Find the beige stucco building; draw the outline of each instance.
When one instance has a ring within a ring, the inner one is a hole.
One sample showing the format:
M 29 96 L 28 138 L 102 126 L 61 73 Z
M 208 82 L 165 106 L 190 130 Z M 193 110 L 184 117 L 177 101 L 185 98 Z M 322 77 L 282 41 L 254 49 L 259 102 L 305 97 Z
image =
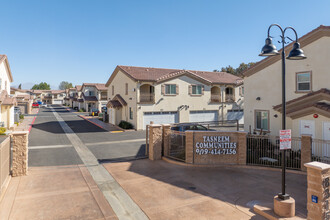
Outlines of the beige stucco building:
M 309 134 L 316 138 L 321 139 L 330 140 L 330 74 L 328 69 L 330 57 L 330 27 L 326 26 L 320 26 L 299 39 L 302 48 L 307 59 L 303 60 L 286 60 L 286 72 L 287 128 L 292 130 L 292 137 L 298 137 L 302 134 Z M 282 86 L 281 75 L 282 71 L 281 66 L 281 55 L 267 58 L 259 62 L 244 72 L 245 102 L 244 115 L 245 126 L 245 131 L 249 131 L 259 133 L 261 129 L 265 132 L 278 137 L 282 119 L 281 111 L 282 95 L 281 90 Z M 287 55 L 292 48 L 292 43 L 284 49 Z
M 217 121 L 231 119 L 233 120 L 240 119 L 243 124 L 243 109 L 244 101 L 242 85 L 242 78 L 223 72 L 211 72 L 169 69 L 137 67 L 125 66 L 117 66 L 106 84 L 108 91 L 109 102 L 107 103 L 109 118 L 109 122 L 118 125 L 121 120 L 127 121 L 133 124 L 135 128 L 139 130 L 144 129 L 149 122 L 160 123 L 196 122 Z
M 0 127 L 4 127 L 9 128 L 13 127 L 14 123 L 14 107 L 17 103 L 16 98 L 11 97 L 10 94 L 10 83 L 13 82 L 13 79 L 9 64 L 8 59 L 6 55 L 0 55 Z
M 81 98 L 83 102 L 81 108 L 83 108 L 88 112 L 89 112 L 93 109 L 98 109 L 101 113 L 101 108 L 106 106 L 108 98 L 107 97 L 107 89 L 104 84 L 100 83 L 83 83 L 82 87 L 81 85 L 81 91 L 77 90 L 77 95 L 80 91 L 81 93 Z

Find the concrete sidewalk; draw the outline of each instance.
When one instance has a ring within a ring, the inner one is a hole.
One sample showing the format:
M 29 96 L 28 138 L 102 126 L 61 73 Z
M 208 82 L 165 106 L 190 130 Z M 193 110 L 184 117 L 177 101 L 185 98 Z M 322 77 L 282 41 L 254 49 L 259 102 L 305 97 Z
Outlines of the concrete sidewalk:
M 95 183 L 85 166 L 81 165 L 66 166 L 29 168 L 29 172 L 28 176 L 16 177 L 12 179 L 4 197 L 0 204 L 0 219 L 22 220 L 57 219 L 117 219 L 112 209 Z
M 15 126 L 15 131 L 30 131 L 31 129 L 32 124 L 33 124 L 36 117 L 35 115 L 39 112 L 39 108 L 33 108 L 31 114 L 29 115 L 25 115 L 24 118 L 23 122 L 21 123 L 16 127 Z
M 272 203 L 274 195 L 279 192 L 281 185 L 281 170 L 247 167 L 190 167 L 172 164 L 162 161 L 151 161 L 147 159 L 128 162 L 114 163 L 105 163 L 104 166 L 136 203 L 146 214 L 151 219 L 174 219 L 236 219 L 265 219 L 253 212 L 253 204 L 268 203 Z M 291 173 L 287 172 L 287 190 L 296 201 L 296 213 L 299 219 L 305 219 L 307 212 L 306 206 L 307 178 L 304 173 Z
M 97 126 L 102 128 L 110 132 L 122 132 L 125 130 L 117 126 L 110 123 L 106 123 L 102 121 L 99 120 L 97 116 L 92 116 L 78 115 L 81 117 Z

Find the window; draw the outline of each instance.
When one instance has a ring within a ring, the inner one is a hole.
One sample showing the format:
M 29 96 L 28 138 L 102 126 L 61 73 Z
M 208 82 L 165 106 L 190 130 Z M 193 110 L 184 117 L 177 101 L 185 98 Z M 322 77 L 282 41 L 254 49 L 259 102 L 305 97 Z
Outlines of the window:
M 240 87 L 239 93 L 240 91 L 240 96 L 244 96 L 244 86 Z
M 7 90 L 7 81 L 5 81 L 5 88 L 3 89 Z
M 170 95 L 175 95 L 176 93 L 176 85 L 174 84 L 167 84 L 169 85 L 165 85 L 165 94 Z
M 125 86 L 125 95 L 128 95 L 128 83 L 126 83 Z
M 296 73 L 296 91 L 298 92 L 302 92 L 311 91 L 311 72 L 302 72 L 300 73 Z
M 192 94 L 195 95 L 202 95 L 202 85 L 192 85 Z
M 133 119 L 133 112 L 131 106 L 129 109 L 129 116 L 132 121 Z
M 112 86 L 112 95 L 114 95 L 114 86 Z
M 269 128 L 269 111 L 263 110 L 256 110 L 255 113 L 255 120 L 256 126 L 255 128 L 259 130 L 267 130 L 268 132 Z

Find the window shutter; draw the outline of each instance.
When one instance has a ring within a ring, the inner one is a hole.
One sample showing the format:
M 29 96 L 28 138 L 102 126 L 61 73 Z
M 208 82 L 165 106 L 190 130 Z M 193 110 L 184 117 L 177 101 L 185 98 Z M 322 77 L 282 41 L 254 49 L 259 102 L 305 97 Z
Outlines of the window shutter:
M 179 93 L 179 85 L 176 84 L 176 95 L 180 94 Z
M 125 86 L 125 95 L 128 95 L 128 83 L 126 83 Z
M 201 90 L 202 88 L 202 95 L 204 95 L 204 86 L 203 84 Z
M 164 95 L 165 93 L 165 85 L 163 83 L 161 86 L 161 94 Z
M 189 85 L 188 88 L 188 92 L 190 96 L 192 93 L 192 85 Z

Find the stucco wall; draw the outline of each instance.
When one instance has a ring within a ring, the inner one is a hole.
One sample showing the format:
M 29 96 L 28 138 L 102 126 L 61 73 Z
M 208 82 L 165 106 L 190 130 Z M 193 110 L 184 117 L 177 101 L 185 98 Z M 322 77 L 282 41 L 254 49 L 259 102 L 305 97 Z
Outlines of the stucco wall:
M 249 131 L 249 125 L 252 129 L 252 132 L 255 127 L 255 123 L 254 110 L 270 110 L 270 130 L 272 135 L 278 135 L 279 130 L 281 127 L 281 114 L 278 112 L 273 110 L 273 106 L 280 104 L 282 95 L 281 92 L 281 72 L 281 60 L 250 76 L 244 78 L 245 96 L 244 94 L 245 102 L 244 113 L 245 131 Z M 286 100 L 288 101 L 304 95 L 307 93 L 296 93 L 296 72 L 312 71 L 312 91 L 316 91 L 322 88 L 330 88 L 329 60 L 330 56 L 330 37 L 323 37 L 318 40 L 302 48 L 308 59 L 302 60 L 286 60 Z M 291 119 L 287 117 L 287 128 L 293 129 L 293 134 L 297 135 L 297 129 L 299 133 L 298 123 L 292 123 Z M 318 132 L 316 125 L 316 137 L 320 138 L 323 132 Z M 329 121 L 330 119 L 319 117 L 316 121 L 326 120 Z M 255 100 L 260 96 L 260 101 Z M 277 119 L 273 116 L 277 114 Z
M 126 101 L 127 105 L 123 107 L 122 112 L 122 120 L 128 121 L 129 122 L 133 124 L 136 129 L 137 125 L 137 117 L 136 113 L 137 101 L 137 83 L 120 71 L 119 71 L 116 76 L 108 87 L 108 99 L 113 99 L 113 98 L 116 94 L 120 94 L 121 97 Z M 133 119 L 129 119 L 129 108 L 131 107 L 133 111 Z M 126 83 L 128 83 L 128 95 L 125 94 L 126 87 Z M 114 86 L 114 95 L 112 95 L 112 86 Z M 113 113 L 111 114 L 114 114 L 114 110 Z M 109 113 L 109 108 L 108 111 Z

